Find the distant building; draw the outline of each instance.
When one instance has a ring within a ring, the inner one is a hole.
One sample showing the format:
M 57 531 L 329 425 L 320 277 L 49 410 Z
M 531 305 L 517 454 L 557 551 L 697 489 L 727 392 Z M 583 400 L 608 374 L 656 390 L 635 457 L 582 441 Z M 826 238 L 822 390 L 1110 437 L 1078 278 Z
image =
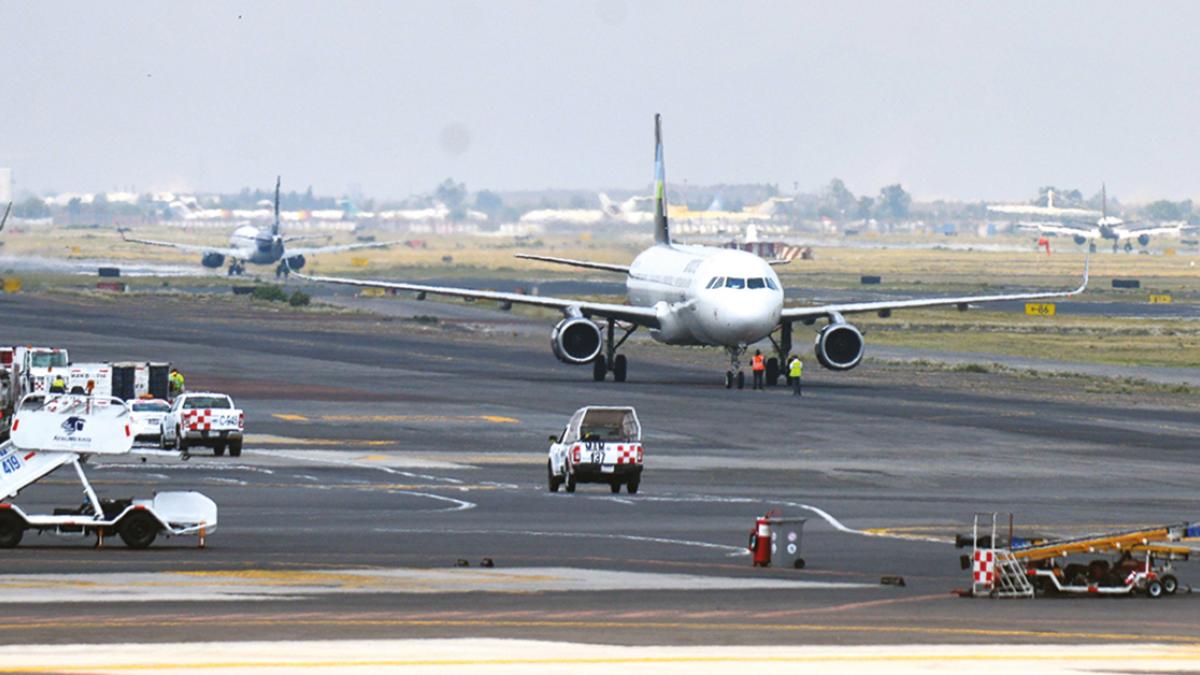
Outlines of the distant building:
M 13 200 L 13 191 L 12 170 L 9 168 L 0 168 L 0 204 L 6 204 Z

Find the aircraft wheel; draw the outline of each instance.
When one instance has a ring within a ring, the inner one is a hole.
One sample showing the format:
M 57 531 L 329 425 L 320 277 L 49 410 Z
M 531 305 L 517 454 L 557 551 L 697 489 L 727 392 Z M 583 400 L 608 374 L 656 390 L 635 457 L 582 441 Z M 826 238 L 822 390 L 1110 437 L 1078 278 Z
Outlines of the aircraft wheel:
M 157 536 L 160 526 L 156 519 L 147 512 L 138 510 L 128 513 L 117 525 L 117 532 L 127 547 L 134 549 L 143 549 L 148 547 Z
M 732 388 L 734 381 L 734 376 L 732 371 L 727 371 L 725 374 L 725 388 L 730 389 Z
M 624 354 L 620 354 L 615 356 L 613 364 L 613 376 L 615 382 L 626 382 L 627 366 L 627 360 Z
M 745 380 L 745 376 L 743 371 L 738 371 L 736 375 L 736 385 L 739 390 L 744 388 Z
M 774 357 L 766 359 L 765 370 L 765 385 L 771 387 L 777 386 L 780 375 L 780 367 L 779 360 Z
M 1170 595 L 1174 595 L 1178 589 L 1178 580 L 1174 575 L 1169 574 L 1162 576 L 1161 581 L 1165 594 Z
M 25 527 L 25 524 L 20 516 L 8 509 L 2 509 L 0 512 L 0 548 L 12 548 L 17 546 L 21 541 Z
M 602 355 L 598 355 L 593 361 L 593 380 L 599 382 L 605 380 L 607 372 L 607 365 L 605 357 Z

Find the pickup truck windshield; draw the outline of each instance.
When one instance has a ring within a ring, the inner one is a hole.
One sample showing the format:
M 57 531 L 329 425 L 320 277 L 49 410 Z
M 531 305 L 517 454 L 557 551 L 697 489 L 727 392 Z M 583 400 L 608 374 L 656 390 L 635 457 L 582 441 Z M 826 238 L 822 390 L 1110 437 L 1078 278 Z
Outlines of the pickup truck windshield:
M 233 408 L 232 402 L 229 398 L 221 396 L 189 396 L 183 401 L 182 409 L 229 409 Z
M 167 412 L 171 409 L 164 401 L 143 401 L 143 402 L 134 402 L 131 407 L 134 412 Z
M 589 440 L 627 442 L 639 441 L 640 431 L 635 417 L 631 412 L 620 410 L 589 410 L 580 426 L 580 440 Z
M 30 367 L 37 368 L 64 367 L 68 366 L 66 353 L 59 351 L 51 352 L 35 352 L 30 354 Z

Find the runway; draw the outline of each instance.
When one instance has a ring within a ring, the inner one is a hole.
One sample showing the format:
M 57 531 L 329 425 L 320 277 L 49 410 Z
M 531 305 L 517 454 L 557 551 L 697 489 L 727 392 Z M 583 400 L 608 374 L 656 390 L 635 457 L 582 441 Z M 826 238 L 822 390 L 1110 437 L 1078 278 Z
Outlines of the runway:
M 1189 399 L 1062 390 L 1056 381 L 870 364 L 843 375 L 812 368 L 802 400 L 781 389 L 729 392 L 719 385 L 720 354 L 631 344 L 629 383 L 593 383 L 588 370 L 556 363 L 544 334 L 420 324 L 370 313 L 274 309 L 231 298 L 0 295 L 0 342 L 67 345 L 75 360 L 169 360 L 186 372 L 189 388 L 227 391 L 247 412 L 247 449 L 240 459 L 195 456 L 189 463 L 157 453 L 88 463 L 89 476 L 105 496 L 147 496 L 156 489 L 200 489 L 220 505 L 220 525 L 200 550 L 193 539 L 161 540 L 145 552 L 27 533 L 21 547 L 0 552 L 4 645 L 239 642 L 496 638 L 623 646 L 764 645 L 788 647 L 1107 644 L 1145 655 L 1148 643 L 1195 647 L 1200 638 L 1197 598 L 965 600 L 950 593 L 970 583 L 950 542 L 976 511 L 1013 511 L 1022 533 L 1063 534 L 1200 519 L 1194 493 L 1200 474 L 1194 459 L 1200 413 Z M 646 470 L 640 495 L 610 494 L 606 486 L 581 486 L 577 494 L 548 494 L 545 485 L 546 438 L 586 404 L 634 404 L 645 428 Z M 772 509 L 808 520 L 802 539 L 806 569 L 753 569 L 743 549 L 755 517 Z M 77 504 L 80 490 L 70 474 L 55 474 L 18 498 L 27 509 Z M 1200 579 L 1185 562 L 1178 573 L 1184 584 Z M 903 576 L 904 587 L 880 584 L 883 576 Z

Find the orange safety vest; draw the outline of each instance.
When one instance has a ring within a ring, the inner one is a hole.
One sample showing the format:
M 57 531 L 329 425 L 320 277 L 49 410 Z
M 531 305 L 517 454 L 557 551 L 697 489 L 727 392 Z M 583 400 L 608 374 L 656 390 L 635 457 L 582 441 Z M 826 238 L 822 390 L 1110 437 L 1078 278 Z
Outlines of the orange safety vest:
M 761 371 L 765 370 L 765 366 L 764 357 L 760 354 L 753 357 L 752 366 L 753 371 Z

